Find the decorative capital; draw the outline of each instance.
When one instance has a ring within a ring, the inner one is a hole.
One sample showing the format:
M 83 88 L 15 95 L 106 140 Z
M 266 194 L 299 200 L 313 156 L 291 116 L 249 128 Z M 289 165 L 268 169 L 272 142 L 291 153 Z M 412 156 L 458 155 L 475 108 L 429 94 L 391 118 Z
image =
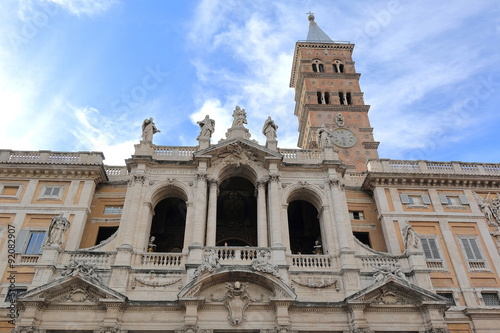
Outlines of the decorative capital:
M 144 174 L 133 174 L 131 178 L 128 181 L 128 183 L 132 185 L 138 182 L 142 182 L 140 183 L 144 184 L 146 180 L 146 175 Z
M 269 177 L 269 181 L 272 182 L 278 182 L 280 177 L 279 174 L 270 174 Z
M 341 179 L 333 178 L 328 178 L 326 181 L 328 185 L 330 188 L 334 188 L 336 187 L 340 189 L 340 190 L 344 190 L 345 188 L 345 184 Z
M 207 173 L 203 172 L 200 172 L 196 174 L 196 178 L 198 181 L 202 180 L 206 181 L 208 177 Z

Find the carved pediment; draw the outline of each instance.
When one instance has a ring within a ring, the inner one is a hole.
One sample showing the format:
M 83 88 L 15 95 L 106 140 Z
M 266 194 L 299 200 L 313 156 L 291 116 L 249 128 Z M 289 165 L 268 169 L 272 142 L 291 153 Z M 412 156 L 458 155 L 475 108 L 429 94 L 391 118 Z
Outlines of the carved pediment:
M 222 163 L 229 166 L 236 166 L 257 164 L 264 163 L 266 158 L 270 158 L 281 159 L 281 154 L 266 148 L 253 141 L 241 138 L 235 138 L 237 139 L 225 140 L 220 143 L 199 151 L 194 154 L 195 158 L 206 157 L 211 156 L 212 165 L 216 166 Z
M 370 306 L 375 306 L 408 305 L 419 306 L 425 304 L 435 304 L 447 308 L 447 300 L 440 296 L 410 283 L 405 283 L 394 277 L 388 276 L 383 282 L 375 284 L 362 290 L 355 294 L 350 296 L 346 300 L 346 304 L 364 304 Z
M 77 276 L 65 277 L 58 279 L 29 291 L 18 298 L 19 303 L 28 302 L 42 302 L 46 304 L 50 304 L 63 303 L 69 305 L 73 304 L 84 305 L 94 305 L 104 301 L 110 301 L 115 302 L 119 301 L 126 302 L 125 296 L 97 282 L 93 279 L 91 280 L 79 275 Z

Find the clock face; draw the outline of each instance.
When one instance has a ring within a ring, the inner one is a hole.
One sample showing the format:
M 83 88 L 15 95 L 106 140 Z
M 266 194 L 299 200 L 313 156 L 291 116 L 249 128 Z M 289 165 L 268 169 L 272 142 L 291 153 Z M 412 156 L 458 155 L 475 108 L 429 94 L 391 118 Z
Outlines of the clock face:
M 357 139 L 355 135 L 352 131 L 345 129 L 337 129 L 332 132 L 332 140 L 335 145 L 342 147 L 351 147 L 355 145 L 357 141 Z

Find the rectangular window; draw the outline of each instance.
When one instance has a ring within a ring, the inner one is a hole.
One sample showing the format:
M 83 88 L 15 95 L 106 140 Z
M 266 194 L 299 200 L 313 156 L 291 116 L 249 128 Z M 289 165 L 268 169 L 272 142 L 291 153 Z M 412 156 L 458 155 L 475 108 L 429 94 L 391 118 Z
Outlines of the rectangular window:
M 429 260 L 441 260 L 439 251 L 437 245 L 436 239 L 434 238 L 421 238 L 422 245 L 426 259 Z
M 26 248 L 24 252 L 24 254 L 40 254 L 40 252 L 44 239 L 45 235 L 45 231 L 33 231 L 31 232 L 30 233 L 28 243 Z
M 439 194 L 439 196 L 441 204 L 449 206 L 459 206 L 468 205 L 469 203 L 467 197 L 464 195 L 457 195 L 455 196 L 451 195 Z
M 456 303 L 452 292 L 437 292 L 437 294 L 447 299 L 449 305 L 456 306 Z
M 15 303 L 20 293 L 27 291 L 27 288 L 25 287 L 20 287 L 22 288 L 8 289 L 8 291 L 5 300 L 5 302 L 11 303 Z
M 431 203 L 429 195 L 424 194 L 420 195 L 404 194 L 400 194 L 401 201 L 404 205 L 405 204 L 413 206 L 423 206 L 430 205 Z
M 481 293 L 484 303 L 487 306 L 500 306 L 500 300 L 497 293 L 493 293 L 483 292 L 485 293 Z
M 56 198 L 56 199 L 61 197 L 63 191 L 63 187 L 59 186 L 47 186 L 43 188 L 41 193 L 42 193 L 41 197 L 44 198 Z
M 13 197 L 17 196 L 18 191 L 20 187 L 21 186 L 3 186 L 3 188 L 1 192 L 1 196 L 9 196 Z
M 104 210 L 104 214 L 109 215 L 118 215 L 122 214 L 123 208 L 123 206 L 105 206 Z
M 468 260 L 483 260 L 483 258 L 478 246 L 475 238 L 461 238 L 461 241 Z
M 353 220 L 364 220 L 364 213 L 361 211 L 349 211 L 350 219 Z

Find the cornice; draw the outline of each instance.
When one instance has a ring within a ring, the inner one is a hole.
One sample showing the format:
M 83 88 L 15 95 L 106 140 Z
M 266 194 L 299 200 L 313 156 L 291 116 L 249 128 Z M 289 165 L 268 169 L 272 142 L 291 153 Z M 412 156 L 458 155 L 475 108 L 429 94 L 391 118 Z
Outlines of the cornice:
M 361 188 L 372 190 L 377 187 L 392 187 L 437 188 L 457 188 L 459 189 L 468 188 L 489 189 L 500 190 L 500 179 L 498 176 L 476 175 L 452 174 L 413 173 L 392 173 L 368 172 L 364 182 Z

